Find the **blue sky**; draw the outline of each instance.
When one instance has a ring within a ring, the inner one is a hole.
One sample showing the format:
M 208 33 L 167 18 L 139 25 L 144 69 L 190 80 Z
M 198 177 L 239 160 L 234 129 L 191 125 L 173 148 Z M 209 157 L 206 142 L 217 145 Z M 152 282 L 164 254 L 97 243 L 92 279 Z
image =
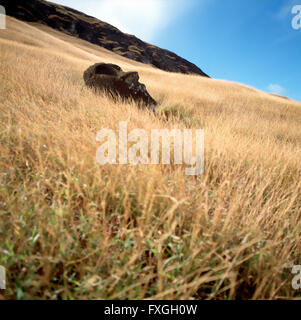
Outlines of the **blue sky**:
M 297 16 L 299 12 L 292 14 L 292 8 L 296 5 L 301 5 L 301 0 L 84 0 L 53 0 L 53 2 L 60 3 L 79 10 L 112 24 L 122 31 L 133 34 L 143 40 L 172 51 L 194 63 L 213 78 L 222 79 L 239 82 L 265 91 L 287 96 L 301 102 L 301 29 L 293 29 L 292 22 L 294 18 L 297 25 L 301 24 Z

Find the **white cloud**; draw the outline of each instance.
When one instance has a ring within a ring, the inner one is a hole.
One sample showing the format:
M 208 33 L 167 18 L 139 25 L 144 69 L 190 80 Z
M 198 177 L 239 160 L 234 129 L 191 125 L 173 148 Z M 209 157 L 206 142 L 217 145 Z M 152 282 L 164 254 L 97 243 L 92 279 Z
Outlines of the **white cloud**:
M 149 42 L 173 21 L 183 14 L 195 4 L 200 2 L 200 0 L 84 0 L 53 0 L 54 2 L 62 4 L 86 13 L 112 25 L 124 32 L 132 34 L 144 40 Z M 202 0 L 202 3 L 209 1 L 207 0 Z
M 268 87 L 268 89 L 271 93 L 279 95 L 284 95 L 286 91 L 285 88 L 284 89 L 281 85 L 277 84 L 270 84 Z
M 120 29 L 121 31 L 135 35 L 145 41 L 150 41 L 163 29 L 180 15 L 184 13 L 195 1 L 193 0 L 101 0 L 99 5 L 97 8 L 97 17 L 104 21 L 109 23 Z

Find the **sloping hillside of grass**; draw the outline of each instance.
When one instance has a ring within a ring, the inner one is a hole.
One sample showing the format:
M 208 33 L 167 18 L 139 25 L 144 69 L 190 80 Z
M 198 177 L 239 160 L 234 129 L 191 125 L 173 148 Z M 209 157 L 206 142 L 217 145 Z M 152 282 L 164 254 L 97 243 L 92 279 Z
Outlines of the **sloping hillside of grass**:
M 291 265 L 301 264 L 301 129 L 301 104 L 261 92 L 239 84 L 186 75 L 167 73 L 124 58 L 80 40 L 41 26 L 26 24 L 9 17 L 6 30 L 0 31 L 0 262 L 7 269 L 7 290 L 0 293 L 2 299 L 233 299 L 283 299 L 300 297 L 300 293 L 292 288 Z M 101 166 L 97 164 L 95 155 L 99 144 L 96 140 L 96 133 L 103 128 L 118 130 L 119 121 L 128 121 L 129 130 L 140 127 L 146 130 L 165 128 L 205 128 L 205 173 L 198 177 L 185 176 L 184 166 L 109 165 Z M 126 70 L 137 70 L 150 93 L 160 104 L 157 114 L 138 109 L 134 104 L 115 103 L 105 96 L 96 95 L 84 86 L 82 73 L 90 65 L 99 61 L 116 63 Z

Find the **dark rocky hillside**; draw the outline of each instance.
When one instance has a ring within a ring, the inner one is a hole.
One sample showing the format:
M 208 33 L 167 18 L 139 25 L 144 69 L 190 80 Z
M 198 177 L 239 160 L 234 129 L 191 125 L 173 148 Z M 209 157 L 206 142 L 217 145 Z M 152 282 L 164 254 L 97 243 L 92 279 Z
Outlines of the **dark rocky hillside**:
M 135 36 L 123 33 L 119 30 L 111 25 L 73 9 L 60 5 L 46 1 L 40 0 L 2 0 L 1 3 L 6 9 L 6 14 L 28 22 L 35 22 L 47 25 L 62 32 L 75 36 L 105 48 L 125 57 L 144 63 L 149 64 L 166 71 L 190 74 L 196 74 L 208 77 L 204 72 L 195 65 L 173 53 L 142 41 Z

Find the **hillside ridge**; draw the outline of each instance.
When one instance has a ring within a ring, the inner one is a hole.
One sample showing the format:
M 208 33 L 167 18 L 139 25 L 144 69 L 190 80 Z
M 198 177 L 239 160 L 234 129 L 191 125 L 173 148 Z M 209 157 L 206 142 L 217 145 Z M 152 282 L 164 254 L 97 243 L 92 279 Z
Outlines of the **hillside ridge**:
M 81 12 L 65 6 L 42 0 L 17 0 L 13 1 L 5 0 L 2 1 L 8 15 L 27 22 L 35 22 L 43 24 L 70 35 L 78 37 L 89 42 L 100 46 L 124 57 L 140 62 L 151 65 L 162 70 L 172 72 L 187 74 L 195 74 L 208 77 L 202 70 L 192 63 L 180 57 L 172 52 L 147 43 L 139 39 L 133 35 L 125 34 L 113 26 Z

